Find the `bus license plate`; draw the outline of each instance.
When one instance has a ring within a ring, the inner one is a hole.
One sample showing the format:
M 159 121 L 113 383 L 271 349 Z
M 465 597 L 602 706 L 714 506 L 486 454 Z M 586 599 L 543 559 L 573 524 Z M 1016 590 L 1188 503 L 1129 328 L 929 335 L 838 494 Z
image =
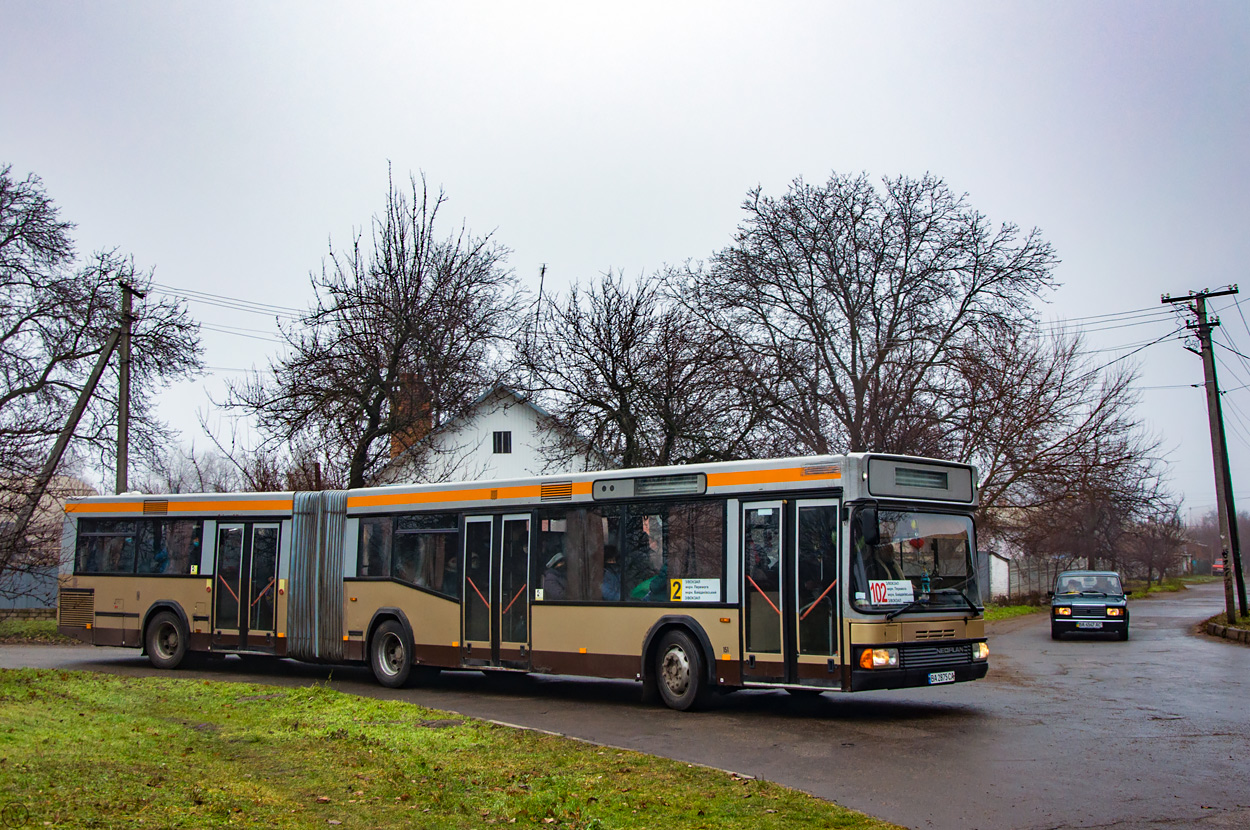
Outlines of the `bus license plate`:
M 955 682 L 955 671 L 944 671 L 942 672 L 933 672 L 928 674 L 928 681 L 930 685 L 947 683 L 951 683 Z
M 1077 629 L 1101 629 L 1103 625 L 1102 621 L 1078 621 L 1076 625 Z

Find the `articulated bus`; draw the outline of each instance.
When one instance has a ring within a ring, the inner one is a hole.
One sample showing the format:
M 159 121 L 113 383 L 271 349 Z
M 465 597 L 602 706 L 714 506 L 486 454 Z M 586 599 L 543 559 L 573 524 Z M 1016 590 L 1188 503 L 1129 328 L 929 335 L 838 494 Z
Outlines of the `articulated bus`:
M 67 504 L 58 616 L 60 632 L 97 645 L 140 647 L 156 667 L 176 668 L 189 653 L 264 655 L 319 662 L 368 664 L 379 682 L 391 688 L 444 669 L 625 678 L 641 682 L 644 695 L 684 711 L 718 690 L 780 687 L 794 692 L 855 691 L 949 684 L 984 677 L 989 667 L 972 519 L 977 496 L 973 466 L 873 453 L 788 459 L 744 461 L 465 483 L 400 485 L 346 491 L 90 497 Z

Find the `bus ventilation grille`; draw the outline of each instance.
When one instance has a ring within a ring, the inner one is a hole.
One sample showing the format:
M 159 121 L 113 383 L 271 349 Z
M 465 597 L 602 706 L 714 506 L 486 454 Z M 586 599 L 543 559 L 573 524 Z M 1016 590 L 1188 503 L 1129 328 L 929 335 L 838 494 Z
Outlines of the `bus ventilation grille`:
M 945 629 L 918 630 L 915 635 L 916 640 L 927 640 L 955 638 L 955 628 Z
M 92 624 L 94 615 L 94 589 L 66 589 L 59 590 L 58 604 L 60 625 L 85 628 Z
M 540 488 L 541 502 L 556 501 L 564 501 L 571 500 L 572 496 L 572 481 L 566 482 L 556 482 L 548 484 L 542 484 Z
M 145 500 L 143 504 L 143 509 L 142 511 L 144 515 L 166 515 L 168 512 L 168 500 Z
M 838 464 L 824 464 L 818 465 L 806 466 L 802 468 L 802 476 L 818 476 L 837 475 L 841 472 Z

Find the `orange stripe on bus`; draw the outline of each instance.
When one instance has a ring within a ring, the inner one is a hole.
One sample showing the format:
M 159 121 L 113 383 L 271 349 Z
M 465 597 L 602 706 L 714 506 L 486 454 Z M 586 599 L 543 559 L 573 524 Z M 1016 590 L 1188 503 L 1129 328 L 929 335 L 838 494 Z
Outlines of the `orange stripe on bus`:
M 805 480 L 838 480 L 842 477 L 840 471 L 811 475 L 804 475 L 803 467 L 707 474 L 707 487 L 720 487 L 789 482 Z
M 243 512 L 291 512 L 293 503 L 291 499 L 276 499 L 261 500 L 208 501 L 169 501 L 169 509 L 171 513 L 186 511 L 226 513 Z M 142 512 L 144 502 L 86 502 L 69 504 L 65 506 L 66 513 L 119 513 Z
M 348 497 L 348 508 L 469 501 L 492 501 L 491 492 L 496 493 L 496 500 L 511 499 L 529 499 L 536 500 L 541 497 L 541 485 L 527 485 L 510 487 L 469 489 L 426 492 L 392 493 Z M 590 495 L 592 488 L 592 482 L 575 482 L 572 486 L 573 495 Z

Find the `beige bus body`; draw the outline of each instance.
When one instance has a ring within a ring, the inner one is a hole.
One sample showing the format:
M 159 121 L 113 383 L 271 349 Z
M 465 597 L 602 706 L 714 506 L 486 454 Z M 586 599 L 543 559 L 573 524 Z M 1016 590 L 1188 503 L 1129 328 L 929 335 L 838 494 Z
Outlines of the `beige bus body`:
M 868 505 L 897 524 L 898 516 L 936 516 L 935 521 L 967 523 L 967 569 L 975 563 L 970 516 L 976 502 L 974 468 L 926 459 L 857 454 L 536 477 L 524 480 L 393 486 L 329 493 L 217 494 L 93 497 L 67 504 L 58 628 L 90 644 L 144 648 L 158 665 L 176 665 L 186 652 L 265 654 L 313 661 L 370 663 L 382 683 L 403 684 L 412 668 L 537 672 L 641 680 L 677 709 L 696 705 L 708 690 L 756 686 L 818 691 L 925 685 L 974 679 L 986 672 L 983 619 L 974 596 L 962 608 L 873 605 L 860 589 L 851 538 L 857 510 Z M 654 573 L 636 578 L 626 571 L 640 562 Z M 902 577 L 883 584 L 891 590 L 911 591 Z M 930 554 L 899 541 L 894 547 L 912 555 Z M 549 582 L 562 560 L 571 570 Z M 963 582 L 976 594 L 974 573 Z

